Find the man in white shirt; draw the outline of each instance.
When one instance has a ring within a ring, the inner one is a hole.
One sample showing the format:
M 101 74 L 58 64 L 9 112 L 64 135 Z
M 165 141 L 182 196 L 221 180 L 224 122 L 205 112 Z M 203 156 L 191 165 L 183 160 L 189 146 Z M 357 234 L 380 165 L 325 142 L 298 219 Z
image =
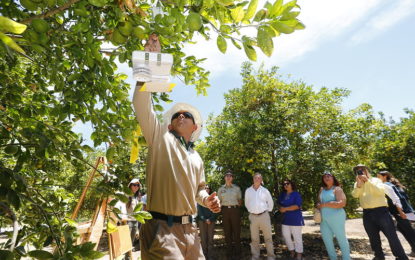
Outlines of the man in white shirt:
M 249 214 L 250 225 L 251 239 L 251 247 L 252 259 L 255 260 L 260 259 L 260 253 L 259 240 L 260 242 L 259 231 L 261 230 L 264 236 L 265 243 L 267 251 L 267 259 L 275 259 L 275 256 L 272 238 L 272 233 L 271 222 L 269 212 L 272 212 L 273 206 L 273 201 L 270 193 L 265 187 L 261 186 L 262 182 L 262 176 L 260 173 L 256 173 L 253 177 L 253 185 L 245 191 L 245 205 L 248 210 Z

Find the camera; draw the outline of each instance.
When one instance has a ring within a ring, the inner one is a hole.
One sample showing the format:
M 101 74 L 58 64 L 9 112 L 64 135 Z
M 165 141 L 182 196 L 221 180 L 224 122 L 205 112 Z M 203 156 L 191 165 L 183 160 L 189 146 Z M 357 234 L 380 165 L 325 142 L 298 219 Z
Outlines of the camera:
M 363 175 L 364 174 L 362 169 L 359 169 L 355 172 L 357 172 L 357 175 Z

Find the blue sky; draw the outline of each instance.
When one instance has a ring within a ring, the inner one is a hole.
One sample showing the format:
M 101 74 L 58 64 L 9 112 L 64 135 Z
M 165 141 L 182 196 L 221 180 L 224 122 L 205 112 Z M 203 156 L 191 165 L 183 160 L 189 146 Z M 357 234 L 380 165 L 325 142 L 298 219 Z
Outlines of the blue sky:
M 382 111 L 386 117 L 391 117 L 396 120 L 404 116 L 404 108 L 415 109 L 415 33 L 415 0 L 404 0 L 299 0 L 301 11 L 299 18 L 306 26 L 305 30 L 288 35 L 282 35 L 274 40 L 275 52 L 270 58 L 259 54 L 256 66 L 264 63 L 266 68 L 278 66 L 282 75 L 290 74 L 292 79 L 302 80 L 318 89 L 323 86 L 330 88 L 340 87 L 351 90 L 351 95 L 342 103 L 345 111 L 354 108 L 363 103 L 370 103 L 376 111 Z M 170 96 L 175 102 L 187 102 L 199 108 L 205 120 L 210 113 L 219 114 L 224 106 L 223 94 L 234 88 L 241 87 L 240 67 L 242 62 L 247 60 L 243 51 L 239 51 L 229 43 L 227 53 L 223 54 L 218 51 L 215 39 L 210 42 L 201 40 L 195 45 L 185 46 L 185 52 L 200 58 L 209 58 L 203 66 L 211 72 L 211 86 L 208 90 L 208 96 L 197 96 L 193 86 L 185 86 L 179 81 L 172 79 L 178 84 Z M 89 130 L 87 126 L 76 125 L 75 130 L 84 134 L 84 138 L 89 139 Z M 125 66 L 120 66 L 120 71 L 131 76 L 131 70 Z M 164 108 L 169 109 L 172 104 L 166 104 Z M 204 131 L 202 135 L 206 136 L 208 132 Z

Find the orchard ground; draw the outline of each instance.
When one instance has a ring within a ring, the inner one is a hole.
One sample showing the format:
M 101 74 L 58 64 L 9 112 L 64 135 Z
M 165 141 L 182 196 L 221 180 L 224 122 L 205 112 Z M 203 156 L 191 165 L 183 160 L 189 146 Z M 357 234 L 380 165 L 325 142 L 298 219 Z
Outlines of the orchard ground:
M 328 259 L 324 245 L 320 233 L 319 225 L 315 224 L 309 212 L 303 212 L 305 219 L 305 225 L 303 228 L 304 258 L 308 260 L 323 260 Z M 362 218 L 346 220 L 346 230 L 350 245 L 351 251 L 351 258 L 358 260 L 373 259 L 373 255 L 370 247 L 368 238 L 363 226 Z M 223 232 L 223 228 L 221 224 L 217 224 L 215 228 L 214 248 L 217 260 L 226 260 L 225 252 L 226 248 Z M 241 260 L 251 260 L 250 247 L 250 236 L 248 223 L 243 223 L 241 235 L 242 247 Z M 274 237 L 274 242 L 277 259 L 289 259 L 287 249 L 282 240 L 280 230 Z M 395 259 L 392 254 L 387 241 L 381 232 L 382 245 L 387 259 Z M 399 238 L 407 254 L 411 253 L 411 248 L 400 232 L 398 232 Z M 108 250 L 107 245 L 106 234 L 104 234 L 100 242 L 99 251 L 104 252 Z M 266 250 L 263 243 L 261 246 L 261 256 L 266 260 Z M 133 252 L 133 260 L 139 259 L 140 251 Z M 3 242 L 7 239 L 4 233 L 0 233 L 0 242 Z M 105 260 L 109 259 L 108 254 L 100 260 Z M 341 252 L 337 246 L 338 256 Z M 408 259 L 415 259 L 414 257 Z
M 368 238 L 363 226 L 362 218 L 358 218 L 354 219 L 348 219 L 346 222 L 346 230 L 350 245 L 351 251 L 351 258 L 356 260 L 371 259 L 374 257 L 370 246 Z M 321 237 L 319 225 L 315 224 L 310 213 L 308 212 L 303 212 L 305 219 L 305 225 L 303 228 L 304 258 L 308 260 L 323 260 L 328 259 L 324 245 Z M 217 260 L 226 260 L 226 249 L 222 225 L 219 224 L 215 226 L 214 248 Z M 251 258 L 249 242 L 250 244 L 250 236 L 248 223 L 243 223 L 241 235 L 242 249 L 241 260 L 250 260 Z M 289 259 L 287 249 L 282 240 L 280 231 L 279 230 L 275 236 L 274 234 L 274 244 L 275 246 L 277 259 Z M 385 254 L 387 260 L 395 259 L 392 254 L 385 236 L 381 233 L 382 244 Z M 398 233 L 399 238 L 407 254 L 411 252 L 410 246 L 404 238 L 401 233 Z M 261 250 L 261 254 L 265 260 L 266 252 L 265 245 L 262 243 Z M 139 252 L 133 252 L 133 259 L 139 259 Z M 340 249 L 336 246 L 339 256 L 340 254 Z M 101 259 L 109 259 L 109 257 L 107 256 Z M 413 256 L 413 258 L 409 257 L 409 259 L 415 259 Z

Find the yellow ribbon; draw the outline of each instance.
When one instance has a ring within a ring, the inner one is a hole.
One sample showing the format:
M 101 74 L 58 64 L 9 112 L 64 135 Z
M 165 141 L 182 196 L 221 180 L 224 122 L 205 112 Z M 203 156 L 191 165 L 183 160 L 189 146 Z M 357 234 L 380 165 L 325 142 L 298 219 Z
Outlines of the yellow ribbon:
M 137 126 L 137 128 L 133 135 L 132 142 L 132 144 L 130 156 L 130 163 L 135 163 L 139 156 L 139 153 L 140 147 L 138 143 L 138 139 L 142 134 L 140 126 Z

